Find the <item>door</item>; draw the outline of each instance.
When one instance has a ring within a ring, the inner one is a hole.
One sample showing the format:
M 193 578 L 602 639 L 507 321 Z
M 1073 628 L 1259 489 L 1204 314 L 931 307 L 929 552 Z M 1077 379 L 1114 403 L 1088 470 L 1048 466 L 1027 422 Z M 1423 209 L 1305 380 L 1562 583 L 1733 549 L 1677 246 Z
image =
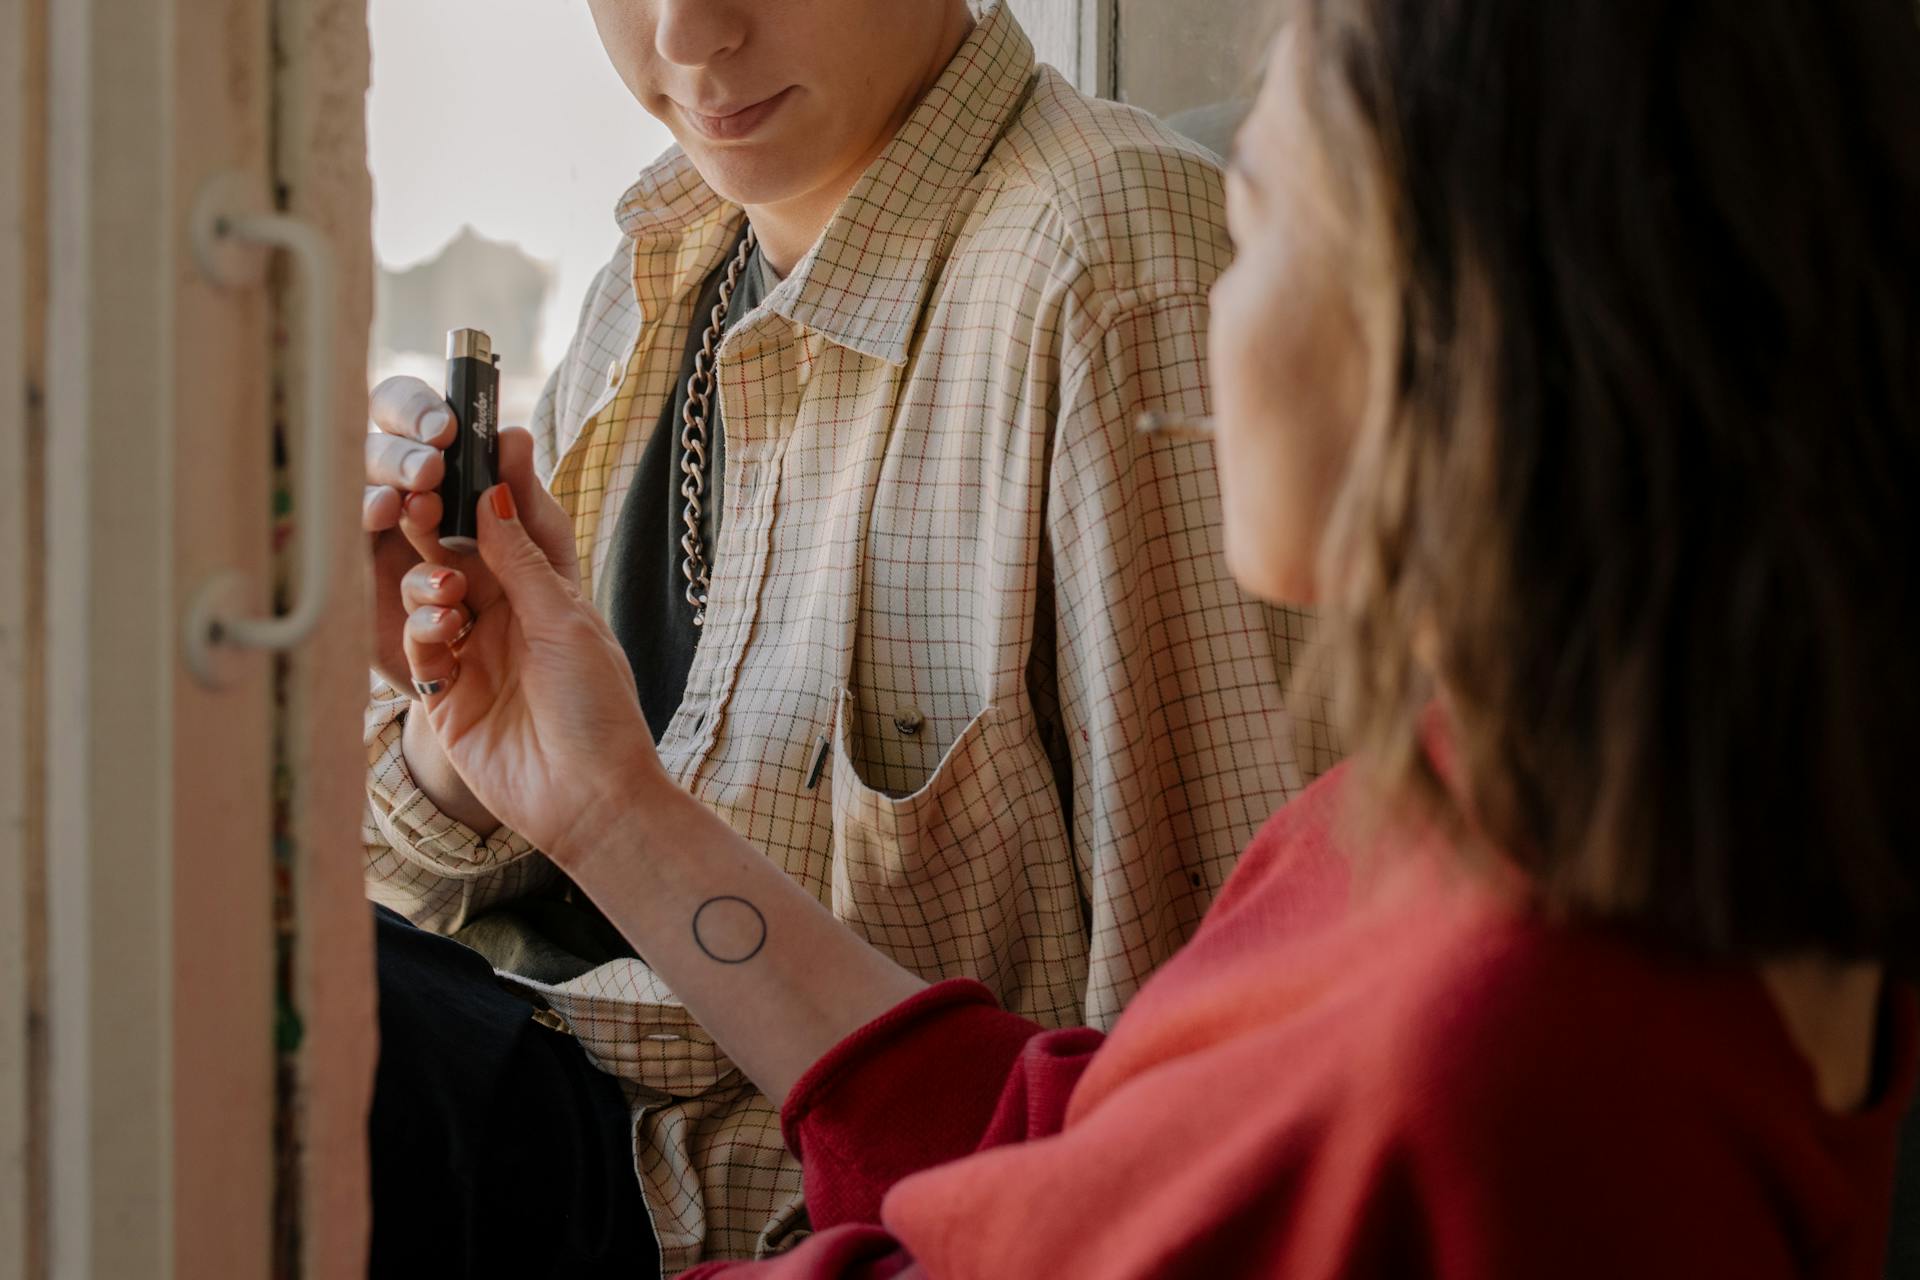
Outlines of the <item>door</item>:
M 0 231 L 0 926 L 0 1277 L 358 1275 L 365 1225 L 362 1137 L 373 1050 L 368 927 L 357 867 L 358 709 L 364 698 L 364 604 L 355 516 L 370 282 L 360 100 L 366 73 L 362 9 L 331 0 L 0 0 Z M 312 630 L 286 624 L 289 612 L 318 618 Z

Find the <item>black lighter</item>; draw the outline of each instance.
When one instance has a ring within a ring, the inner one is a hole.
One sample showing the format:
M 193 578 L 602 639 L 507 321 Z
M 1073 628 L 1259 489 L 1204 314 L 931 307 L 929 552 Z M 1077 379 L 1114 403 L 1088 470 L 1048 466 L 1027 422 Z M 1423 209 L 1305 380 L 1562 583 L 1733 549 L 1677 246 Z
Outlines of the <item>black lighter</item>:
M 445 449 L 445 473 L 439 492 L 443 506 L 439 540 L 446 549 L 469 554 L 477 552 L 477 508 L 480 496 L 498 482 L 499 356 L 492 351 L 490 335 L 477 329 L 463 328 L 448 332 L 446 398 L 459 426 L 453 442 Z

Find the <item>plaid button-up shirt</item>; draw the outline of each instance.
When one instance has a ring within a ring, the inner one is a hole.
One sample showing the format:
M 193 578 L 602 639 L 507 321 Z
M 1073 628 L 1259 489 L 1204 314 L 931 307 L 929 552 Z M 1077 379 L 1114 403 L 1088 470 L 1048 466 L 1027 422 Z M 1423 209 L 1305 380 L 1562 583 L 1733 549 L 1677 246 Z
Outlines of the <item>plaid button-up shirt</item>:
M 707 622 L 681 706 L 660 747 L 666 768 L 871 942 L 922 976 L 979 978 L 1012 1010 L 1046 1024 L 1108 1025 L 1142 980 L 1186 939 L 1257 825 L 1326 760 L 1323 716 L 1288 718 L 1281 695 L 1306 619 L 1247 601 L 1222 566 L 1213 464 L 1206 446 L 1145 441 L 1134 430 L 1143 411 L 1204 415 L 1207 291 L 1228 258 L 1219 174 L 1212 160 L 1133 109 L 1084 97 L 1035 56 L 1005 7 L 991 10 L 807 256 L 728 337 L 718 356 L 727 467 Z M 624 959 L 539 993 L 633 1100 L 637 1168 L 670 1273 L 703 1256 L 743 1256 L 785 1247 L 805 1228 L 799 1171 L 782 1144 L 777 1115 L 641 961 Z M 700 285 L 729 248 L 742 218 L 671 151 L 622 198 L 620 248 L 588 296 L 568 357 L 549 383 L 532 423 L 542 475 L 572 516 L 590 589 L 619 590 L 597 577 L 642 449 L 673 389 Z M 379 689 L 369 713 L 368 894 L 438 931 L 555 879 L 556 869 L 511 830 L 483 838 L 437 811 L 409 778 L 399 743 L 405 700 Z

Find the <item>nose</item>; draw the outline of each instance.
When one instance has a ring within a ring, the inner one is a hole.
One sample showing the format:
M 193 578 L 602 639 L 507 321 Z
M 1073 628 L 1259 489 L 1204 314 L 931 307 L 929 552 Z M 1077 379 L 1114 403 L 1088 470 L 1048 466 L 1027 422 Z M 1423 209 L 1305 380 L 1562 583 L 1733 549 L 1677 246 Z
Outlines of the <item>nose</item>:
M 660 0 L 655 38 L 656 51 L 663 60 L 675 65 L 693 68 L 703 67 L 722 60 L 739 48 L 746 36 L 745 5 L 733 0 Z

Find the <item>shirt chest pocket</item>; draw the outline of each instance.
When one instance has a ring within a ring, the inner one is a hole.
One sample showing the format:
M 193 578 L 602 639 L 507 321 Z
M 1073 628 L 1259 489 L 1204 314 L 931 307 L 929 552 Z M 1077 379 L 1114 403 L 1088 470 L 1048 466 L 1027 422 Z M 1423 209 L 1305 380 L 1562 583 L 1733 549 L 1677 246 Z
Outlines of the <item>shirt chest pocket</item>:
M 900 795 L 869 785 L 858 764 L 857 700 L 844 690 L 838 699 L 833 729 L 831 793 L 834 846 L 830 903 L 834 913 L 903 965 L 927 978 L 973 977 L 993 989 L 1009 1009 L 1043 1021 L 1060 1022 L 1075 1018 L 1086 971 L 1086 948 L 1072 853 L 1051 768 L 1037 741 L 1020 719 L 990 705 L 966 722 L 918 788 Z

